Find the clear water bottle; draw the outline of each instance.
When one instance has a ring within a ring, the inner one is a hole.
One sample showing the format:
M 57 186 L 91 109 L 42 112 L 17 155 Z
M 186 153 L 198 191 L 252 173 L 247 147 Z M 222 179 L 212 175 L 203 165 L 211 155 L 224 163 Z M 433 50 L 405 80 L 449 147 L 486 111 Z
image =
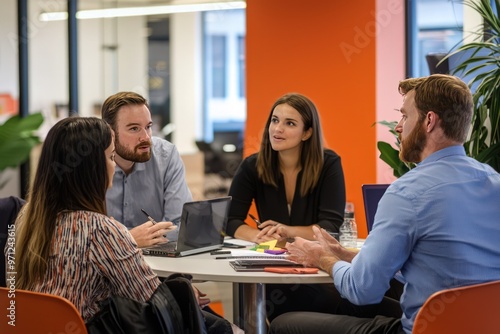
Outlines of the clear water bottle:
M 357 226 L 354 217 L 354 212 L 345 212 L 343 224 L 341 226 L 339 232 L 340 234 L 339 239 L 340 243 L 343 247 L 350 248 L 357 248 Z

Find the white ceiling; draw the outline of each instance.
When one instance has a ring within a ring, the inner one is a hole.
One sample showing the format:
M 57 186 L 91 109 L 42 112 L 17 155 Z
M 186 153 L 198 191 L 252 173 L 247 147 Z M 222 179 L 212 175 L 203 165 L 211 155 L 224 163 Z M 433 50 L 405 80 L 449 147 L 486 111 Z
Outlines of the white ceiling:
M 78 10 L 110 8 L 127 7 L 150 6 L 176 4 L 190 4 L 218 2 L 225 2 L 230 0 L 79 0 L 78 3 Z M 67 0 L 56 0 L 56 2 L 62 7 L 66 8 Z M 53 5 L 55 0 L 42 0 L 49 2 Z

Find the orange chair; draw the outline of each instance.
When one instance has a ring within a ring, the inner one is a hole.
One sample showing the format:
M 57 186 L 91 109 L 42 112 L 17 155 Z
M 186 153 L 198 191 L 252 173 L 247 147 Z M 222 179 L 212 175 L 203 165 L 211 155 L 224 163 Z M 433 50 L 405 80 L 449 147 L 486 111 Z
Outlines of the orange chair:
M 28 333 L 77 334 L 87 334 L 87 330 L 84 322 L 79 312 L 71 302 L 64 298 L 53 295 L 22 290 L 16 290 L 12 291 L 7 288 L 0 287 L 0 333 L 20 333 L 24 334 Z
M 491 282 L 449 289 L 437 292 L 430 296 L 419 311 L 414 322 L 413 334 L 474 333 L 488 334 L 493 333 L 500 333 L 500 326 L 498 320 L 500 305 L 500 280 Z

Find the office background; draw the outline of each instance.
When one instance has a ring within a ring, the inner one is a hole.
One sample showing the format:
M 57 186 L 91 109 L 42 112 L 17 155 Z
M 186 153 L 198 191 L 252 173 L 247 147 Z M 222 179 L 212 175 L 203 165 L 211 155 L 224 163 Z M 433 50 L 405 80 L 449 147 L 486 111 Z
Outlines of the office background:
M 386 183 L 393 181 L 392 172 L 378 157 L 376 142 L 380 140 L 391 142 L 395 141 L 384 126 L 372 126 L 377 120 L 399 120 L 399 114 L 393 110 L 401 105 L 401 97 L 397 92 L 397 82 L 406 76 L 405 13 L 405 0 L 379 0 L 349 2 L 314 0 L 248 0 L 246 11 L 246 116 L 244 146 L 244 156 L 254 152 L 258 149 L 262 129 L 270 107 L 276 98 L 287 92 L 295 91 L 310 96 L 320 110 L 327 146 L 341 154 L 346 178 L 348 200 L 354 203 L 360 228 L 360 236 L 365 235 L 361 193 L 361 185 L 365 183 Z M 131 17 L 112 20 L 79 20 L 79 41 L 80 115 L 93 116 L 96 103 L 118 90 L 133 90 L 148 96 L 148 67 L 145 17 Z M 199 12 L 170 15 L 171 99 L 171 122 L 176 126 L 171 138 L 182 154 L 189 154 L 196 151 L 195 140 L 203 124 L 203 94 L 197 82 L 202 80 L 200 31 L 202 23 Z M 30 1 L 29 12 L 30 37 L 29 42 L 30 66 L 30 110 L 50 114 L 55 103 L 65 104 L 68 98 L 67 51 L 66 22 L 41 22 L 37 20 L 42 2 Z M 15 98 L 18 94 L 17 65 L 17 2 L 12 0 L 0 3 L 0 92 L 10 92 Z M 2 195 L 15 194 L 19 176 L 17 171 L 8 171 L 9 184 L 0 191 Z M 51 10 L 58 9 L 54 0 Z M 117 46 L 115 52 L 107 52 Z

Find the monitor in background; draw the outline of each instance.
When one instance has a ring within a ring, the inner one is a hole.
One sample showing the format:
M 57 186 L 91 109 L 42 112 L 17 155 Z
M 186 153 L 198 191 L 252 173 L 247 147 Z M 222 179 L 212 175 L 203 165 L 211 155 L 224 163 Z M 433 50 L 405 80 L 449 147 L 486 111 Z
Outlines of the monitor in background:
M 430 53 L 426 55 L 426 60 L 429 68 L 430 74 L 434 74 L 438 73 L 443 74 L 448 74 L 449 72 L 449 67 L 448 60 L 446 60 L 441 63 L 440 63 L 447 54 L 445 53 Z
M 379 201 L 389 186 L 389 184 L 362 184 L 362 192 L 365 212 L 367 228 L 368 233 L 370 232 L 373 226 L 375 213 L 376 213 Z

